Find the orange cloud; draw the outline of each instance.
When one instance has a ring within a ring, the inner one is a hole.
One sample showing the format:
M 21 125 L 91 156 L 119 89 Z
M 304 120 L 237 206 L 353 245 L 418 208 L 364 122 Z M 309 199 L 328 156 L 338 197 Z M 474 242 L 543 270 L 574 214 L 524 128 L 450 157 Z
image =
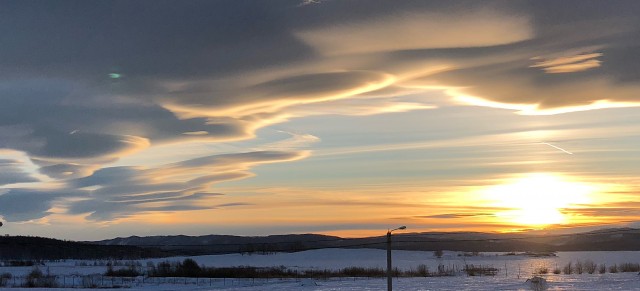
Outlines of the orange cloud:
M 594 68 L 599 67 L 602 61 L 595 59 L 602 56 L 602 53 L 590 53 L 588 54 L 580 54 L 571 56 L 559 57 L 539 62 L 529 67 L 542 68 L 545 72 L 554 74 L 559 73 L 567 73 L 578 72 L 588 70 Z

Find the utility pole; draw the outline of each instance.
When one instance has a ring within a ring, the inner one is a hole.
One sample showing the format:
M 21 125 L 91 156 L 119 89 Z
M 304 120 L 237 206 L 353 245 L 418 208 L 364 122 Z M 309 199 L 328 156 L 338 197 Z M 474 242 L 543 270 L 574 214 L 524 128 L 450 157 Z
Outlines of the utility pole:
M 387 289 L 388 291 L 392 291 L 392 266 L 391 245 L 391 233 L 396 230 L 402 230 L 406 229 L 406 226 L 402 226 L 392 230 L 388 230 L 386 237 L 387 251 Z
M 387 234 L 387 289 L 388 291 L 392 291 L 392 273 L 391 268 L 392 270 L 392 264 L 391 259 L 392 261 L 391 250 L 391 231 L 388 231 Z

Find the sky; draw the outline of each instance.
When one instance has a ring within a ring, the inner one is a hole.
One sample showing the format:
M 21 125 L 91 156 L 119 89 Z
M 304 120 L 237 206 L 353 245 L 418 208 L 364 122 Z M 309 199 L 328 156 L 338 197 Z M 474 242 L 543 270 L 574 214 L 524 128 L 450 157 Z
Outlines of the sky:
M 297 233 L 319 233 L 349 237 L 384 234 L 388 229 L 406 224 L 408 232 L 437 231 L 571 231 L 610 227 L 640 227 L 640 5 L 639 1 L 360 1 L 356 0 L 192 1 L 6 1 L 0 2 L 0 152 L 0 214 L 3 234 L 43 236 L 79 240 L 93 240 L 132 235 L 207 234 L 259 235 Z

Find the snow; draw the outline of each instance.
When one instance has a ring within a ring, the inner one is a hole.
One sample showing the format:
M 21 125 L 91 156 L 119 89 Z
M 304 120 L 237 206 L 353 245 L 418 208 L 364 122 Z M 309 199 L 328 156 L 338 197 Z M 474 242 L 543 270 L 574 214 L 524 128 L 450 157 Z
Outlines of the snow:
M 436 270 L 439 264 L 452 267 L 457 266 L 460 270 L 466 264 L 490 266 L 500 269 L 502 276 L 505 271 L 505 264 L 508 276 L 517 276 L 519 270 L 522 277 L 531 275 L 536 268 L 547 267 L 550 272 L 556 267 L 561 268 L 569 262 L 590 260 L 598 264 L 606 264 L 607 266 L 624 263 L 640 263 L 640 251 L 598 252 L 558 252 L 556 257 L 530 257 L 522 255 L 508 256 L 503 253 L 482 253 L 478 256 L 466 257 L 459 252 L 451 252 L 445 251 L 441 259 L 435 258 L 432 252 L 418 251 L 392 251 L 392 258 L 393 266 L 405 270 L 414 269 L 421 264 L 427 265 L 430 271 Z M 294 269 L 314 269 L 318 270 L 327 269 L 335 270 L 354 266 L 361 267 L 369 267 L 386 268 L 386 251 L 375 249 L 322 249 L 311 251 L 265 255 L 256 254 L 250 255 L 235 254 L 200 256 L 189 257 L 202 265 L 213 267 L 251 266 L 262 267 L 283 266 Z M 181 261 L 188 257 L 176 257 L 167 259 L 157 259 L 147 260 L 156 263 L 164 261 Z
M 225 285 L 203 286 L 177 284 L 165 284 L 159 285 L 151 284 L 143 286 L 134 286 L 126 290 L 214 290 L 237 291 L 274 291 L 285 290 L 308 291 L 363 291 L 386 290 L 386 279 L 381 278 L 371 279 L 337 279 L 315 281 L 318 286 L 302 286 L 301 281 L 291 280 L 272 280 L 268 282 L 257 282 L 253 285 L 248 282 L 244 282 L 250 285 L 236 286 Z M 501 277 L 430 277 L 426 278 L 404 278 L 394 279 L 394 290 L 413 290 L 417 291 L 436 290 L 533 290 L 525 281 L 525 279 L 519 280 Z M 547 276 L 547 290 L 640 290 L 640 280 L 635 273 L 591 275 Z M 55 290 L 85 290 L 67 288 Z M 40 290 L 31 288 L 30 290 Z
M 431 272 L 436 270 L 438 264 L 461 268 L 466 264 L 490 266 L 500 269 L 497 276 L 468 277 L 462 274 L 452 277 L 394 278 L 394 290 L 533 290 L 526 280 L 533 277 L 533 271 L 537 268 L 546 266 L 550 271 L 557 267 L 561 268 L 569 262 L 590 260 L 597 264 L 640 263 L 640 252 L 559 252 L 556 257 L 543 257 L 535 258 L 522 255 L 506 256 L 502 253 L 483 253 L 479 256 L 466 257 L 457 252 L 445 252 L 441 259 L 435 258 L 432 252 L 410 251 L 393 251 L 393 266 L 404 270 L 415 269 L 420 264 L 426 264 Z M 271 279 L 145 278 L 139 277 L 124 282 L 116 278 L 115 285 L 129 286 L 131 290 L 234 290 L 240 291 L 273 290 L 329 291 L 386 290 L 386 278 L 331 278 L 323 280 L 305 278 Z M 257 254 L 249 255 L 231 254 L 188 257 L 207 267 L 252 266 L 259 267 L 270 267 L 283 266 L 290 269 L 305 270 L 339 269 L 349 267 L 377 267 L 382 269 L 386 268 L 386 254 L 385 250 L 365 249 L 324 249 L 303 252 L 262 255 Z M 635 273 L 622 273 L 588 274 L 558 274 L 539 275 L 547 280 L 547 290 L 640 290 L 640 277 Z M 93 265 L 94 260 L 82 261 L 69 260 L 62 262 L 49 262 L 39 268 L 44 272 L 60 276 L 57 280 L 71 286 L 80 287 L 81 275 L 97 274 L 94 279 L 101 286 L 111 286 L 112 282 L 110 278 L 101 276 L 106 270 L 106 266 L 80 266 L 84 264 Z M 0 267 L 0 274 L 8 272 L 16 276 L 24 276 L 31 271 L 33 267 Z M 170 258 L 139 260 L 144 269 L 146 262 L 181 261 L 187 257 L 173 257 Z

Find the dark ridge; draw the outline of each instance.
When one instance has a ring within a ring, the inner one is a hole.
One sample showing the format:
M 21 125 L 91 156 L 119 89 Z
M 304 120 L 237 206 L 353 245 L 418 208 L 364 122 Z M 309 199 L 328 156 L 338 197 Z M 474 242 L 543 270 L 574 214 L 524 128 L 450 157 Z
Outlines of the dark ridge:
M 135 246 L 113 246 L 60 240 L 49 238 L 25 236 L 0 236 L 0 260 L 50 260 L 73 259 L 117 259 L 122 260 L 172 256 L 174 254 L 167 251 L 156 248 L 142 248 Z
M 393 249 L 432 251 L 439 250 L 482 252 L 528 252 L 571 251 L 640 251 L 640 230 L 629 228 L 616 228 L 572 234 L 550 235 L 543 235 L 528 233 L 437 232 L 427 233 L 393 233 Z M 163 236 L 118 238 L 96 242 L 97 244 L 112 245 L 128 245 L 144 247 L 154 247 L 185 255 L 194 255 L 236 253 L 250 254 L 255 253 L 290 252 L 327 248 L 369 248 L 386 249 L 384 236 L 360 238 L 349 238 L 312 234 L 292 234 L 290 235 L 276 235 L 260 237 L 251 237 L 220 235 L 190 236 Z
M 125 260 L 182 255 L 196 255 L 238 253 L 245 254 L 265 254 L 279 252 L 293 252 L 329 248 L 365 248 L 386 249 L 386 236 L 358 238 L 350 238 L 313 234 L 291 234 L 289 235 L 254 236 L 209 235 L 201 236 L 188 236 L 184 235 L 139 237 L 135 236 L 91 242 L 77 242 L 38 237 L 16 236 L 8 236 L 0 237 L 0 259 L 5 260 L 109 259 Z M 400 250 L 436 251 L 441 250 L 475 252 L 542 252 L 565 251 L 640 251 L 640 229 L 618 228 L 571 234 L 545 235 L 526 233 L 483 233 L 477 232 L 393 233 L 393 248 Z

